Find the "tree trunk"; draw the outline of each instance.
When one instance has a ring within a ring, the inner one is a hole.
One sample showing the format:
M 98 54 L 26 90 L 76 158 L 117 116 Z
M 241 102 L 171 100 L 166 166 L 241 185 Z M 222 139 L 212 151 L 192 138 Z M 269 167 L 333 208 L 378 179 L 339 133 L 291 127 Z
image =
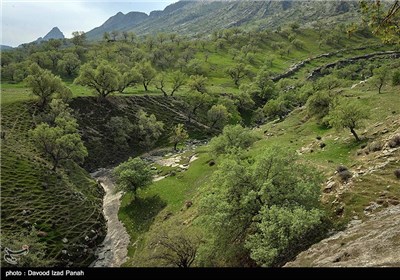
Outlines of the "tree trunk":
M 383 86 L 383 83 L 379 85 L 378 90 L 378 94 L 381 94 L 381 90 Z
M 360 138 L 359 137 L 353 128 L 350 128 L 351 133 L 352 133 L 356 140 L 356 141 L 360 141 Z
M 174 145 L 174 151 L 177 151 L 177 148 L 178 142 L 175 142 Z
M 143 84 L 145 91 L 148 91 L 148 88 L 146 83 L 144 81 Z

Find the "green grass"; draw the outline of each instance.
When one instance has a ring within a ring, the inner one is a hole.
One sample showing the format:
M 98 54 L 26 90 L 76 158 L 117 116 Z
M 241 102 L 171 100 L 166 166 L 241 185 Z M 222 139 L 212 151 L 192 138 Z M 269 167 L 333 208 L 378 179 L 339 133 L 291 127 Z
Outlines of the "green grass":
M 184 208 L 185 201 L 191 200 L 198 190 L 198 188 L 208 180 L 210 175 L 215 168 L 208 165 L 208 161 L 212 158 L 203 150 L 199 149 L 198 159 L 190 164 L 189 170 L 166 178 L 160 181 L 154 183 L 147 188 L 138 192 L 138 196 L 135 200 L 130 193 L 125 194 L 122 200 L 119 217 L 124 224 L 131 238 L 131 244 L 128 251 L 128 256 L 133 259 L 138 258 L 146 249 L 146 244 L 145 239 L 151 227 L 156 225 L 154 221 L 161 215 L 179 215 L 180 210 Z

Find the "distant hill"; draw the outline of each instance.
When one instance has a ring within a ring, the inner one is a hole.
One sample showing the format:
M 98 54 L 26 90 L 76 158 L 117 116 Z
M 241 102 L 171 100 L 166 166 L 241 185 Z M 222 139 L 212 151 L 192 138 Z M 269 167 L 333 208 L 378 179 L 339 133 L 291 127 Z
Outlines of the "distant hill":
M 65 37 L 63 33 L 62 33 L 58 27 L 53 27 L 43 38 L 41 37 L 38 38 L 35 42 L 39 43 L 43 41 L 47 41 L 51 39 L 64 39 Z
M 0 50 L 4 51 L 5 50 L 12 50 L 13 48 L 13 47 L 5 45 L 0 45 Z
M 122 30 L 134 28 L 134 27 L 142 22 L 149 17 L 146 13 L 138 12 L 130 12 L 126 14 L 120 12 L 115 15 L 111 17 L 105 22 L 100 26 L 86 33 L 87 38 L 94 39 L 101 39 L 105 31 L 106 32 L 110 32 L 114 30 Z
M 126 14 L 119 13 L 109 19 L 102 25 L 88 32 L 87 39 L 100 39 L 104 32 L 110 32 L 114 30 L 121 31 L 132 31 L 140 35 L 149 34 L 160 32 L 173 32 L 190 35 L 201 34 L 209 34 L 213 31 L 238 26 L 261 29 L 266 28 L 276 28 L 290 23 L 295 22 L 301 25 L 309 25 L 317 21 L 321 21 L 326 24 L 341 22 L 347 22 L 351 19 L 357 19 L 357 16 L 359 5 L 357 1 L 180 1 L 166 7 L 163 11 L 154 11 L 147 15 L 143 13 L 133 12 Z

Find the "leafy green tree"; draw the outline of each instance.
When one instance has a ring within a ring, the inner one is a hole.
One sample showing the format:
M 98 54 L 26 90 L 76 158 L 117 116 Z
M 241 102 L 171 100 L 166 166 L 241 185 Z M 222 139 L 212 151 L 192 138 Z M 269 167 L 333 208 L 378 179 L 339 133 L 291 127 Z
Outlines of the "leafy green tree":
M 191 90 L 194 90 L 202 94 L 203 94 L 207 93 L 207 89 L 206 85 L 207 81 L 207 78 L 201 75 L 193 75 L 191 76 L 190 77 L 189 86 Z
M 360 139 L 355 130 L 355 129 L 363 127 L 363 121 L 368 118 L 368 113 L 367 109 L 363 107 L 359 104 L 354 101 L 350 102 L 346 100 L 342 100 L 337 103 L 329 113 L 328 120 L 329 118 L 329 123 L 333 128 L 339 129 L 348 128 L 358 142 Z
M 110 33 L 108 32 L 104 32 L 103 35 L 103 39 L 105 42 L 109 42 L 111 37 L 110 38 Z
M 224 105 L 220 104 L 211 107 L 211 108 L 207 113 L 207 117 L 209 121 L 211 124 L 211 128 L 217 127 L 218 128 L 223 128 L 223 126 L 227 123 L 230 116 L 230 114 Z
M 362 0 L 360 2 L 361 10 L 363 15 L 363 19 L 372 29 L 374 34 L 380 36 L 385 43 L 400 43 L 400 28 L 398 22 L 400 22 L 400 1 L 398 0 L 393 1 L 388 5 L 383 5 L 382 1 L 376 0 L 372 1 Z
M 138 71 L 134 68 L 135 69 L 126 69 L 129 67 L 120 67 L 119 72 L 119 88 L 118 90 L 121 94 L 127 87 L 134 86 L 142 81 L 142 77 Z
M 136 69 L 138 72 L 140 76 L 141 82 L 143 84 L 145 91 L 148 91 L 148 87 L 150 83 L 156 76 L 156 72 L 149 62 L 145 62 L 138 65 Z
M 248 92 L 246 91 L 241 90 L 241 91 L 234 95 L 235 103 L 240 111 L 242 111 L 250 109 L 255 105 L 255 103 Z
M 276 99 L 272 99 L 267 102 L 263 108 L 265 116 L 268 118 L 272 119 L 278 117 L 280 121 L 281 120 L 289 113 L 289 104 L 284 98 L 280 97 Z
M 275 85 L 273 81 L 272 80 L 272 75 L 270 71 L 263 69 L 261 69 L 257 74 L 257 75 L 254 80 L 254 85 L 256 89 L 255 94 L 261 98 L 264 102 L 274 97 L 275 95 Z
M 124 117 L 120 117 L 116 116 L 117 117 L 111 117 L 107 124 L 107 127 L 110 134 L 115 144 L 120 148 L 127 148 L 128 144 L 127 142 L 130 138 L 131 140 L 131 135 L 134 129 L 134 125 L 130 122 L 128 118 Z
M 116 179 L 118 187 L 122 189 L 130 192 L 136 197 L 138 189 L 142 189 L 150 185 L 152 181 L 153 176 L 153 172 L 148 164 L 139 158 L 129 158 L 127 161 L 120 164 L 113 170 L 113 175 Z
M 246 149 L 250 147 L 255 141 L 259 140 L 259 137 L 252 131 L 248 128 L 245 128 L 238 124 L 236 125 L 229 125 L 225 126 L 222 132 L 219 136 L 212 138 L 209 144 L 210 149 L 211 153 L 215 155 L 219 155 L 229 153 L 238 149 Z
M 187 76 L 183 73 L 179 71 L 176 71 L 172 73 L 171 81 L 172 85 L 172 89 L 170 95 L 171 96 L 173 96 L 175 92 L 177 92 L 182 86 L 186 84 L 187 80 Z
M 164 126 L 163 122 L 157 120 L 154 114 L 148 115 L 144 110 L 140 109 L 136 115 L 137 120 L 136 124 L 136 128 L 137 134 L 140 140 L 140 144 L 147 149 L 153 147 L 155 143 L 159 138 L 164 130 Z
M 387 67 L 381 67 L 373 70 L 373 75 L 372 80 L 371 78 L 373 84 L 377 87 L 379 95 L 381 92 L 382 88 L 387 81 L 389 77 L 389 72 Z
M 30 131 L 31 137 L 35 145 L 40 152 L 52 161 L 53 165 L 53 172 L 58 167 L 61 161 L 65 161 L 72 160 L 76 162 L 82 162 L 84 158 L 88 155 L 88 153 L 80 136 L 77 132 L 77 124 L 75 119 L 69 119 L 57 117 L 55 121 L 56 126 L 53 127 L 46 123 L 41 123 L 34 129 Z
M 38 105 L 42 108 L 48 105 L 52 98 L 58 95 L 60 97 L 67 99 L 73 95 L 69 88 L 65 86 L 60 77 L 56 76 L 49 71 L 40 68 L 37 64 L 34 64 L 29 67 L 30 74 L 25 80 L 25 81 L 32 91 L 32 94 L 38 97 Z
M 179 124 L 175 126 L 174 126 L 171 134 L 169 138 L 169 141 L 174 145 L 174 149 L 175 151 L 177 150 L 177 146 L 179 143 L 183 143 L 185 140 L 189 138 L 189 136 L 183 124 Z
M 67 74 L 70 78 L 71 77 L 76 73 L 80 66 L 81 62 L 79 59 L 78 55 L 77 55 L 74 53 L 65 53 L 62 57 L 58 62 L 58 67 L 62 72 Z
M 226 69 L 227 74 L 231 77 L 237 87 L 239 87 L 239 84 L 240 80 L 248 75 L 250 71 L 248 67 L 247 67 L 242 63 L 238 63 L 233 66 Z
M 201 201 L 200 210 L 201 220 L 207 228 L 208 238 L 206 243 L 199 250 L 199 262 L 207 266 L 222 262 L 225 266 L 254 266 L 254 261 L 263 266 L 273 266 L 282 264 L 312 242 L 322 233 L 320 227 L 322 223 L 320 218 L 323 214 L 319 202 L 321 178 L 318 172 L 309 166 L 299 163 L 295 154 L 282 147 L 276 146 L 264 150 L 255 158 L 248 158 L 242 153 L 236 153 L 224 158 L 213 175 L 208 192 Z M 299 245 L 294 251 L 291 245 L 295 243 Z M 308 235 L 310 230 L 315 232 L 313 236 Z M 259 249 L 258 245 L 266 247 Z M 308 216 L 301 210 L 307 211 Z M 277 229 L 276 233 L 270 231 Z M 295 218 L 305 219 L 300 221 Z
M 117 70 L 106 62 L 103 61 L 96 67 L 90 64 L 86 64 L 82 66 L 80 72 L 79 76 L 75 79 L 74 83 L 89 87 L 93 89 L 100 99 L 105 99 L 110 93 L 116 92 L 120 90 L 120 83 L 119 74 Z
M 81 46 L 85 44 L 86 40 L 86 35 L 84 31 L 76 31 L 72 32 L 72 34 L 73 38 L 71 40 L 73 44 L 77 46 Z
M 260 212 L 260 221 L 257 225 L 257 233 L 250 235 L 246 241 L 245 246 L 251 251 L 250 255 L 252 259 L 262 266 L 281 265 L 287 259 L 288 251 L 293 251 L 300 246 L 299 242 L 307 236 L 318 227 L 321 222 L 322 212 L 316 209 L 307 210 L 302 207 L 296 207 L 290 208 L 273 205 L 272 207 L 263 206 Z
M 206 93 L 202 94 L 198 92 L 192 91 L 184 95 L 184 102 L 185 100 L 184 106 L 188 116 L 188 121 L 190 122 L 193 117 L 197 115 L 198 110 L 201 108 L 207 108 L 212 101 L 212 99 L 210 95 Z
M 307 105 L 308 114 L 311 116 L 315 116 L 318 120 L 322 120 L 325 116 L 327 116 L 331 107 L 331 103 L 332 105 L 334 101 L 334 96 L 328 92 L 324 91 L 320 91 L 316 92 L 308 98 Z

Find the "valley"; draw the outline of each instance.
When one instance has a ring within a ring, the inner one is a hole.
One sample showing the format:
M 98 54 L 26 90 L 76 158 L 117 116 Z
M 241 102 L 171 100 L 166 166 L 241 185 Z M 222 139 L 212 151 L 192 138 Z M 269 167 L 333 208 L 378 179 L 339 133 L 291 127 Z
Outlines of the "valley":
M 1 216 L 2 266 L 12 266 L 3 259 L 3 247 L 19 248 L 29 243 L 30 254 L 19 259 L 18 266 L 107 267 L 260 267 L 305 266 L 398 266 L 400 261 L 396 254 L 386 255 L 377 248 L 395 252 L 399 247 L 398 209 L 400 201 L 400 48 L 396 41 L 388 42 L 372 34 L 368 26 L 354 23 L 358 3 L 307 3 L 261 1 L 252 6 L 246 2 L 192 2 L 180 1 L 147 16 L 138 13 L 118 14 L 96 29 L 86 33 L 77 33 L 69 40 L 61 38 L 36 42 L 1 52 Z M 313 16 L 304 7 L 317 11 Z M 221 18 L 218 24 L 210 19 Z

